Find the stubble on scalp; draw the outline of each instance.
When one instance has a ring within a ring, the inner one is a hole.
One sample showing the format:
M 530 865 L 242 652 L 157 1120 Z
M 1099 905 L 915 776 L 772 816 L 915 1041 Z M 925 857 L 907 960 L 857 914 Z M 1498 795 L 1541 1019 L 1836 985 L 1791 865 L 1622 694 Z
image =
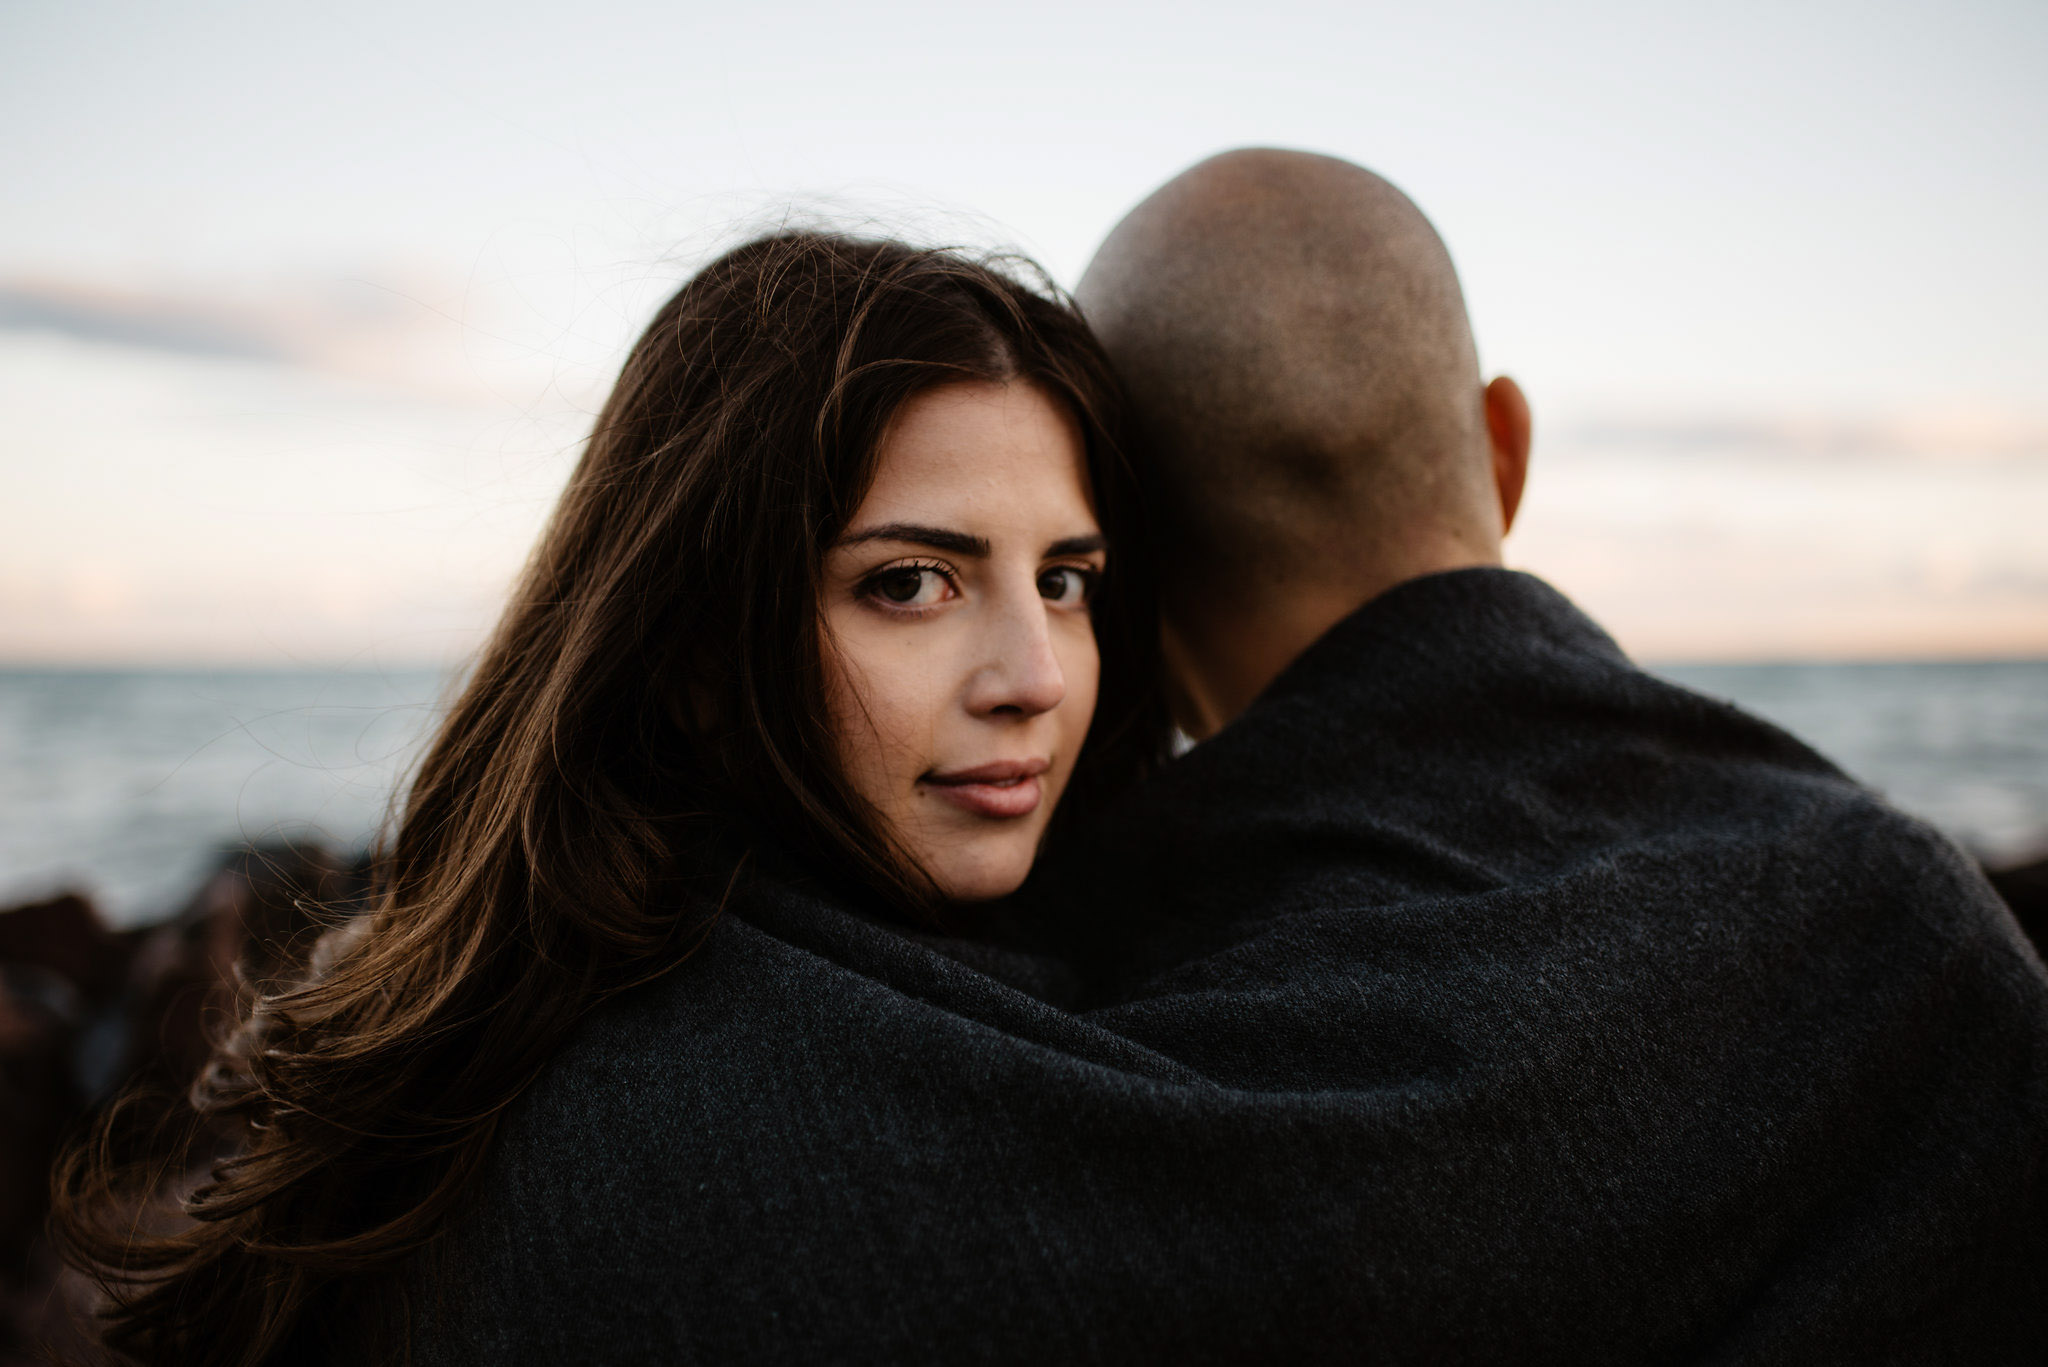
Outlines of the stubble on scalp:
M 1132 211 L 1106 239 L 1076 293 L 1132 394 L 1168 577 L 1210 592 L 1261 594 L 1281 584 L 1340 582 L 1391 538 L 1458 533 L 1462 524 L 1488 515 L 1489 483 L 1476 351 L 1456 273 L 1441 239 L 1413 202 L 1385 180 L 1348 162 L 1299 152 L 1245 150 L 1213 157 L 1175 178 Z

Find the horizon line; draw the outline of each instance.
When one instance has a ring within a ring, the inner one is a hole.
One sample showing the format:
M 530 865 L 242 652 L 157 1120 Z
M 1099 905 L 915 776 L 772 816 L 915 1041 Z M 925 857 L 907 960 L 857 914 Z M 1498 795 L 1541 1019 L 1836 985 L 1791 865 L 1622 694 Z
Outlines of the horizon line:
M 419 672 L 454 673 L 474 663 L 470 657 L 405 657 L 368 662 L 340 657 L 271 661 L 248 657 L 178 657 L 123 659 L 103 657 L 9 659 L 0 655 L 0 675 L 65 674 L 261 674 Z M 1844 667 L 1867 666 L 2048 664 L 2048 652 L 2035 647 L 2015 652 L 1972 652 L 1904 654 L 1845 653 L 1801 655 L 1777 653 L 1651 654 L 1629 656 L 1632 663 L 1644 669 L 1735 667 Z

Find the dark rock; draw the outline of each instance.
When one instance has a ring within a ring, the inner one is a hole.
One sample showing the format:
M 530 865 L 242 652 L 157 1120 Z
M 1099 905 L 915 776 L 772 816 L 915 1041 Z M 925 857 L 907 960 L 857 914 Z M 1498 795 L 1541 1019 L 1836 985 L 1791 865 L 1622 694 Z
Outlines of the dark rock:
M 60 1141 L 83 1105 L 70 1068 L 70 1047 L 77 1028 L 76 1014 L 66 1009 L 65 994 L 77 995 L 67 982 L 41 966 L 8 964 L 0 968 L 0 1116 L 6 1117 L 0 1124 L 0 1285 L 17 1285 L 26 1277 L 26 1261 L 47 1209 L 46 1178 Z
M 110 931 L 89 901 L 74 893 L 0 912 L 0 963 L 39 966 L 61 976 L 88 1000 L 99 1000 L 115 991 L 124 980 L 131 946 L 126 939 Z
M 126 1072 L 133 1082 L 171 1098 L 181 1098 L 249 994 L 277 986 L 295 973 L 321 932 L 360 903 L 368 882 L 361 861 L 352 864 L 319 847 L 276 845 L 231 850 L 176 917 L 143 933 L 135 951 L 130 978 L 131 1010 Z
M 126 1112 L 116 1151 L 140 1159 L 191 1115 L 185 1098 L 219 1035 L 230 1027 L 247 996 L 293 977 L 322 929 L 361 907 L 369 887 L 366 860 L 347 861 L 320 847 L 271 845 L 230 849 L 190 901 L 171 920 L 123 933 L 110 931 L 87 899 L 72 894 L 0 912 L 0 1366 L 25 1359 L 29 1344 L 63 1330 L 58 1268 L 42 1228 L 48 1212 L 49 1174 L 60 1144 L 125 1083 L 138 1099 Z
M 22 1353 L 24 1320 L 53 1269 L 40 1233 L 48 1210 L 48 1176 L 58 1148 L 86 1105 L 74 1065 L 75 1045 L 95 1012 L 116 994 L 126 962 L 127 945 L 109 933 L 89 902 L 69 895 L 0 914 L 0 1302 L 8 1311 L 0 1326 L 0 1354 Z

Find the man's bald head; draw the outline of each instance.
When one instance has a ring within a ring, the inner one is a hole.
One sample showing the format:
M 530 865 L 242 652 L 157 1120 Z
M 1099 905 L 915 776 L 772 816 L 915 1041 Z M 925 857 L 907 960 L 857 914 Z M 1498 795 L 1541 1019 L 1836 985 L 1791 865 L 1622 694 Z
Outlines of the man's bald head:
M 1476 353 L 1457 277 L 1444 244 L 1412 201 L 1377 175 L 1342 160 L 1297 152 L 1246 149 L 1213 157 L 1180 174 L 1135 208 L 1104 241 L 1077 290 L 1079 301 L 1127 383 L 1149 453 L 1147 476 L 1157 501 L 1168 589 L 1257 599 L 1281 587 L 1354 581 L 1420 538 L 1467 551 L 1477 560 L 1497 558 L 1502 527 Z

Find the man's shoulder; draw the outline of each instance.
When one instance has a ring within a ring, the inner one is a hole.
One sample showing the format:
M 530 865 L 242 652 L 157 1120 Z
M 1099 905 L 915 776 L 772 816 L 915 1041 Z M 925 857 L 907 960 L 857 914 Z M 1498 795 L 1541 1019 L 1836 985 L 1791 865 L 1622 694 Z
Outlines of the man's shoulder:
M 1769 723 L 1642 671 L 1564 597 L 1535 577 L 1503 570 L 1464 570 L 1413 580 L 1368 603 L 1320 639 L 1239 718 L 1139 789 L 1103 822 L 1089 859 L 1123 865 L 1142 881 L 1221 879 L 1229 895 L 1257 897 L 1257 888 L 1295 885 L 1319 868 L 1395 874 L 1387 895 L 1472 890 L 1546 873 L 1635 841 L 1720 831 L 1756 839 L 1798 814 L 1866 804 L 1869 795 L 1803 743 Z
M 1355 730 L 1375 744 L 1404 737 L 1458 754 L 1485 745 L 1487 761 L 1497 766 L 1533 754 L 1555 754 L 1561 741 L 1583 749 L 1653 728 L 1674 737 L 1764 754 L 1789 767 L 1838 777 L 1838 771 L 1784 731 L 1745 712 L 1647 672 L 1635 664 L 1605 631 L 1557 588 L 1526 572 L 1480 567 L 1427 575 L 1399 584 L 1359 607 L 1315 642 L 1228 728 L 1201 750 L 1249 762 L 1273 754 L 1273 742 L 1294 734 L 1324 750 L 1343 750 Z
M 1831 925 L 1842 935 L 1859 933 L 1837 910 L 1895 919 L 1906 943 L 1913 921 L 1948 921 L 1948 941 L 1924 944 L 1936 958 L 1967 942 L 2024 977 L 2024 948 L 2004 945 L 2007 918 L 1966 855 L 1773 724 L 1641 670 L 1563 596 L 1527 574 L 1459 570 L 1403 585 L 1336 626 L 1233 725 L 1187 754 L 1102 821 L 1054 879 L 1084 921 L 1115 917 L 1143 963 L 1176 963 L 1229 946 L 1276 917 L 1329 915 L 1348 927 L 1368 909 L 1409 908 L 1438 920 L 1500 901 L 1532 905 L 1551 888 L 1576 906 L 1597 898 L 1622 910 L 1609 932 L 1621 935 L 1653 905 L 1708 914 L 1729 925 Z

